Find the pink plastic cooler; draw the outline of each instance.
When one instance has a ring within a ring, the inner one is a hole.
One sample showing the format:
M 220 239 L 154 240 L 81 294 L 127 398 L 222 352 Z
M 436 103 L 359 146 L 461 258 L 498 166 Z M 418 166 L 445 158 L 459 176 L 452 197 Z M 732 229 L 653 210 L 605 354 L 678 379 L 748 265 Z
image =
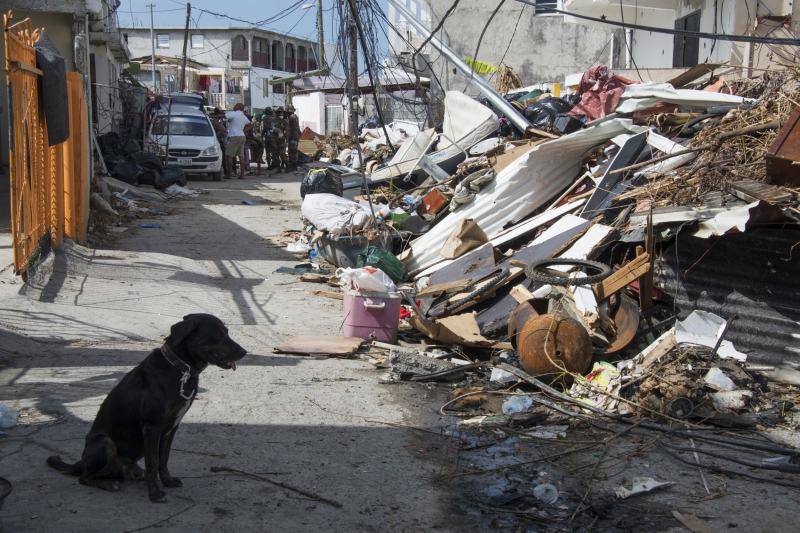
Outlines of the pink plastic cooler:
M 377 341 L 391 343 L 396 343 L 401 302 L 401 293 L 362 292 L 352 291 L 344 291 L 344 322 L 343 329 L 345 335 L 364 339 L 370 341 Z

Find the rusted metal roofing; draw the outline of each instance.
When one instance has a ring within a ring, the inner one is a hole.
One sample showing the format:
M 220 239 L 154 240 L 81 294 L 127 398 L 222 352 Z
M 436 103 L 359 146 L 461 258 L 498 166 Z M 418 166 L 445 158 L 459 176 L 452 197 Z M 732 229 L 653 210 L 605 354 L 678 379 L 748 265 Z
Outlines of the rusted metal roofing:
M 748 361 L 774 365 L 782 363 L 800 365 L 800 245 L 792 251 L 792 247 L 800 241 L 800 232 L 787 229 L 761 229 L 752 232 L 733 234 L 705 239 L 679 234 L 676 242 L 664 250 L 656 264 L 655 277 L 657 285 L 675 297 L 680 320 L 695 310 L 709 311 L 727 319 L 735 312 L 738 316 L 726 336 L 738 350 L 748 353 Z

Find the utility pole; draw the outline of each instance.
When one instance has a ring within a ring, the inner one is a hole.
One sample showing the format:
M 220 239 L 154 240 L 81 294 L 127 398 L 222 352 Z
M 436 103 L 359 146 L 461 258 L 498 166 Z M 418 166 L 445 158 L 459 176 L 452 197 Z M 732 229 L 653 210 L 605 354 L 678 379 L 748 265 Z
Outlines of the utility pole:
M 317 0 L 317 15 L 318 35 L 319 43 L 318 58 L 318 62 L 317 69 L 325 69 L 324 37 L 323 26 L 323 19 L 322 0 Z
M 358 38 L 355 21 L 346 0 L 342 0 L 342 5 L 347 11 L 347 45 L 350 50 L 350 87 L 352 87 L 353 94 L 359 95 L 358 86 Z M 355 135 L 358 128 L 356 113 L 350 113 L 350 135 Z
M 187 46 L 191 8 L 191 4 L 187 3 L 186 21 L 185 26 L 185 31 L 183 45 L 183 49 L 182 66 L 181 73 L 180 92 L 185 92 L 186 88 L 186 72 L 187 50 Z
M 151 4 L 145 6 L 150 8 L 150 25 L 151 47 L 151 70 L 153 89 L 154 94 L 157 92 L 156 77 L 155 50 L 155 36 L 154 32 L 153 9 L 156 5 Z

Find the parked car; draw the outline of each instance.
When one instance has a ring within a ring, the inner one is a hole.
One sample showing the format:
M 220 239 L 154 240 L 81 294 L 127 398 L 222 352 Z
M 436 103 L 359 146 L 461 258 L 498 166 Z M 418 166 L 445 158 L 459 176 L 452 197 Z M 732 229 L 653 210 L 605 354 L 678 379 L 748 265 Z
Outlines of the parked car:
M 148 128 L 145 143 L 145 150 L 158 154 L 162 157 L 168 156 L 168 163 L 182 167 L 186 174 L 210 174 L 214 181 L 222 181 L 222 149 L 209 119 L 204 113 L 192 108 L 181 106 L 173 106 L 170 113 L 163 109 L 158 111 Z

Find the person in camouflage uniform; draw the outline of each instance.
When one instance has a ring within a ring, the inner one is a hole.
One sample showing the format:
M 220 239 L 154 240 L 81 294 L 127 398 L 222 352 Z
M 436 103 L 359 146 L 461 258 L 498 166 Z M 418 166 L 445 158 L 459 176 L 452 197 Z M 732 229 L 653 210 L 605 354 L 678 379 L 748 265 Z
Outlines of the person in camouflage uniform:
M 288 120 L 288 152 L 289 170 L 296 171 L 298 167 L 298 146 L 301 134 L 299 122 L 299 119 L 295 113 L 296 108 L 291 105 L 287 108 L 289 113 Z
M 262 125 L 262 137 L 264 141 L 268 159 L 268 165 L 267 170 L 272 170 L 278 167 L 278 161 L 274 154 L 276 153 L 275 138 L 273 135 L 273 128 L 276 118 L 272 108 L 267 107 L 265 110 Z
M 285 117 L 285 112 L 282 107 L 278 107 L 275 111 L 276 117 L 273 123 L 272 136 L 275 140 L 275 145 L 274 157 L 281 172 L 286 171 L 288 164 L 286 153 L 286 146 L 288 135 L 288 123 Z

